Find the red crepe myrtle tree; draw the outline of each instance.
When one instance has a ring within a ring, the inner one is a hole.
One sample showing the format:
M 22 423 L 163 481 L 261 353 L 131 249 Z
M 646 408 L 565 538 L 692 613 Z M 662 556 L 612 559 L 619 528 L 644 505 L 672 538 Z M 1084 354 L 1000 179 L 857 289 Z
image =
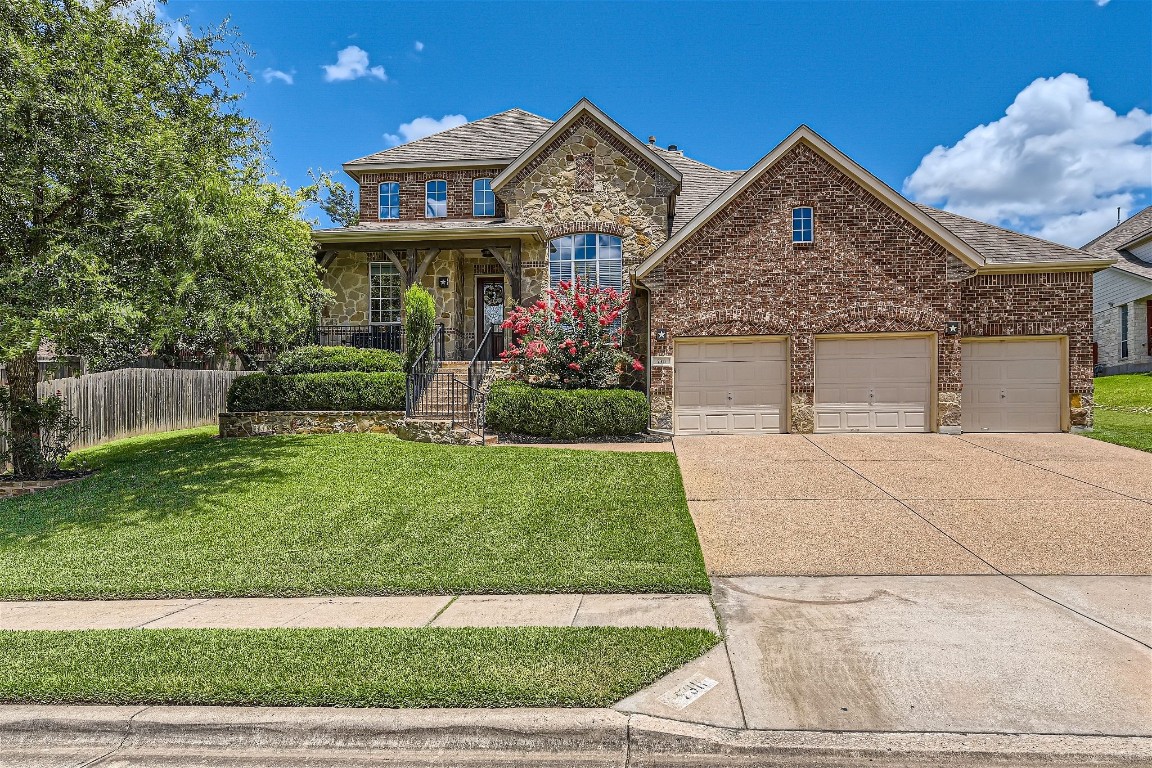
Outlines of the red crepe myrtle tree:
M 613 289 L 586 286 L 577 279 L 574 283 L 561 282 L 556 290 L 547 290 L 547 299 L 526 307 L 516 307 L 502 325 L 504 329 L 512 329 L 518 340 L 500 356 L 511 365 L 513 378 L 534 386 L 565 389 L 605 389 L 617 386 L 624 370 L 641 371 L 644 365 L 621 349 L 621 316 L 628 305 L 629 293 Z

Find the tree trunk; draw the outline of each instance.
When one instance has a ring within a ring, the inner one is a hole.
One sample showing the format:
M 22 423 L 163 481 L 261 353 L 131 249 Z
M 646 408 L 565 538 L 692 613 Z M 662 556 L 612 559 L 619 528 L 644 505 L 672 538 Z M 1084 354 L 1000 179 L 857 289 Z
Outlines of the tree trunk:
M 19 478 L 32 478 L 38 475 L 43 465 L 37 403 L 37 366 L 36 351 L 31 351 L 14 359 L 6 365 L 8 396 L 7 409 L 10 415 L 10 446 L 14 475 Z

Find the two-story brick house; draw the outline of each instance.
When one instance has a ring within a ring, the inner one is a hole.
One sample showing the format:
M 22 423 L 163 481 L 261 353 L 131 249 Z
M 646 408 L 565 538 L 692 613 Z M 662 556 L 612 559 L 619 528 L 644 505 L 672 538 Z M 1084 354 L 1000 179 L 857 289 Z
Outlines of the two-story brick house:
M 1091 423 L 1091 276 L 1112 260 L 911 203 L 803 126 L 747 171 L 723 171 L 688 158 L 676 148 L 638 140 L 585 99 L 555 122 L 515 109 L 344 164 L 360 186 L 361 224 L 315 232 L 326 283 L 337 295 L 326 320 L 329 340 L 386 336 L 400 319 L 401 292 L 416 281 L 433 293 L 452 351 L 463 359 L 514 304 L 536 300 L 548 285 L 574 277 L 632 290 L 631 328 L 637 332 L 656 426 L 682 434 L 843 431 L 1056 431 Z

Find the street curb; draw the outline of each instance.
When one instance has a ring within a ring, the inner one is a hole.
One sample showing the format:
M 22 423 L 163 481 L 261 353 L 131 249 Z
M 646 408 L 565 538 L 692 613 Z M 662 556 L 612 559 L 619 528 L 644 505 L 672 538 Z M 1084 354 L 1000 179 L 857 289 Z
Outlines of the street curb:
M 392 765 L 558 765 L 645 768 L 708 766 L 816 766 L 844 768 L 866 765 L 887 768 L 1018 766 L 1131 766 L 1152 764 L 1152 738 L 1104 736 L 758 731 L 717 728 L 601 709 L 395 709 L 40 706 L 0 705 L 0 752 L 27 754 L 66 748 L 99 748 L 101 758 L 88 765 L 181 765 L 181 755 L 245 756 L 244 765 L 282 765 L 285 754 L 314 755 L 325 765 L 367 765 L 366 759 Z

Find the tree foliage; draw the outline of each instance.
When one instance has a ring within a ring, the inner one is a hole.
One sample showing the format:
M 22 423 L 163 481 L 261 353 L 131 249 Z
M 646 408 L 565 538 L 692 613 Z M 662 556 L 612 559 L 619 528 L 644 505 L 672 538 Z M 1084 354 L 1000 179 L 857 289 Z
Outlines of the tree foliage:
M 240 111 L 234 83 L 243 74 L 241 41 L 229 26 L 174 38 L 149 9 L 128 14 L 117 3 L 70 0 L 7 0 L 0 8 L 0 175 L 5 181 L 0 187 L 0 361 L 19 374 L 9 388 L 12 409 L 36 395 L 24 372 L 45 341 L 59 352 L 84 355 L 94 369 L 111 368 L 148 350 L 172 358 L 186 352 L 249 352 L 263 345 L 284 345 L 313 322 L 327 296 L 319 282 L 307 224 L 302 215 L 306 197 L 273 180 L 265 162 L 265 140 L 258 125 Z M 35 430 L 35 425 L 13 421 L 13 432 Z
M 360 219 L 360 210 L 355 191 L 333 177 L 331 173 L 322 169 L 318 171 L 308 170 L 313 183 L 302 188 L 300 192 L 308 201 L 316 203 L 320 208 L 333 222 L 342 227 L 351 227 L 357 225 Z
M 417 358 L 428 345 L 436 329 L 436 315 L 434 299 L 428 291 L 418 284 L 413 284 L 404 293 L 405 360 L 405 370 L 410 371 Z

